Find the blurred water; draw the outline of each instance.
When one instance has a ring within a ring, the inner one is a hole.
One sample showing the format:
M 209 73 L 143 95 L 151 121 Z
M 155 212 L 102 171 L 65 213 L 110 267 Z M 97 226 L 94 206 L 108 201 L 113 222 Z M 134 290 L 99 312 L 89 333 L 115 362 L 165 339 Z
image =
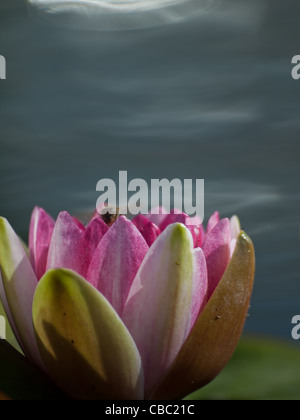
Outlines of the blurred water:
M 35 205 L 43 206 L 55 217 L 62 208 L 75 213 L 94 207 L 97 199 L 96 184 L 100 178 L 118 179 L 118 170 L 127 170 L 130 178 L 205 178 L 205 217 L 218 208 L 222 216 L 239 215 L 244 228 L 254 241 L 257 257 L 257 275 L 250 313 L 246 326 L 247 331 L 290 338 L 292 316 L 300 312 L 300 240 L 299 236 L 300 208 L 299 174 L 300 134 L 299 110 L 300 84 L 291 78 L 291 58 L 299 52 L 299 28 L 297 17 L 300 11 L 300 2 L 289 0 L 226 0 L 209 12 L 175 24 L 140 30 L 97 32 L 71 30 L 46 24 L 30 17 L 24 0 L 0 0 L 0 53 L 7 59 L 7 81 L 0 81 L 0 214 L 7 217 L 17 231 L 26 239 L 30 214 Z
M 185 19 L 200 13 L 204 13 L 219 3 L 219 0 L 28 0 L 30 8 L 30 13 L 34 16 L 46 22 L 50 22 L 60 26 L 78 29 L 79 26 L 82 29 L 94 30 L 139 29 L 183 21 Z

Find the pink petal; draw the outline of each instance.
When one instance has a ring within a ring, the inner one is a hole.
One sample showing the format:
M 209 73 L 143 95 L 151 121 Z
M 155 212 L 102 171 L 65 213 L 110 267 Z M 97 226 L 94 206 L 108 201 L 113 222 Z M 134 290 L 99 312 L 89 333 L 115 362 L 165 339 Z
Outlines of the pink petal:
M 217 224 L 208 234 L 203 245 L 203 251 L 206 258 L 208 273 L 208 300 L 212 294 L 217 286 L 223 275 L 225 271 L 230 260 L 230 240 L 231 242 L 229 221 L 226 217 L 226 219 L 221 219 Z
M 181 223 L 185 225 L 189 217 L 186 214 L 182 213 L 172 213 L 167 215 L 159 227 L 161 231 L 164 231 L 168 225 L 176 223 Z
M 196 215 L 197 216 L 189 217 L 188 218 L 187 223 L 186 223 L 188 227 L 189 225 L 198 226 L 200 225 L 204 222 L 203 221 L 200 217 Z
M 206 232 L 207 234 L 216 226 L 220 219 L 219 212 L 216 211 L 216 212 L 211 215 L 208 221 L 207 226 Z
M 195 263 L 193 282 L 193 288 L 191 308 L 189 332 L 190 332 L 196 320 L 204 308 L 207 302 L 208 282 L 207 266 L 205 256 L 201 248 L 194 249 Z
M 84 236 L 85 241 L 88 248 L 88 253 L 89 255 L 88 258 L 90 262 L 101 240 L 108 230 L 109 229 L 107 225 L 102 219 L 98 217 L 91 220 L 89 224 L 87 226 L 85 231 Z
M 146 241 L 149 247 L 151 246 L 160 234 L 161 232 L 159 228 L 153 223 L 152 222 L 148 222 L 141 230 L 141 233 L 144 238 Z
M 194 247 L 197 248 L 197 247 L 201 247 L 204 241 L 205 237 L 205 231 L 203 226 L 203 222 L 199 216 L 196 216 L 192 217 L 187 217 L 186 221 L 186 225 L 190 230 L 194 239 Z
M 202 247 L 203 244 L 205 240 L 206 235 L 205 230 L 203 224 L 202 224 L 197 227 L 198 231 L 197 240 L 196 248 L 198 247 Z
M 144 366 L 146 394 L 148 394 L 164 375 L 174 360 L 189 332 L 194 272 L 194 262 L 193 245 L 191 235 L 187 228 L 181 224 L 172 224 L 160 235 L 149 250 L 134 280 L 122 315 L 122 319 L 132 335 L 140 352 Z
M 85 237 L 85 227 L 72 217 L 66 212 L 61 212 L 58 217 L 54 228 L 50 244 L 47 262 L 47 270 L 57 268 L 65 268 L 73 270 L 84 277 L 87 271 L 89 263 L 89 250 L 86 244 Z
M 35 207 L 33 212 L 31 218 L 29 233 L 29 247 L 31 263 L 36 274 L 39 280 L 45 273 L 49 247 L 55 222 L 50 215 L 45 212 L 42 208 Z
M 139 231 L 141 231 L 144 226 L 148 223 L 149 223 L 149 221 L 147 217 L 141 214 L 139 214 L 132 219 L 132 223 L 136 226 Z
M 103 238 L 95 252 L 87 273 L 87 280 L 99 290 L 104 295 L 114 308 L 118 314 L 122 313 L 131 285 L 140 266 L 149 248 L 145 240 L 133 223 L 121 215 L 108 231 Z
M 197 247 L 199 234 L 199 228 L 198 230 L 197 226 L 189 225 L 187 227 L 190 231 L 192 235 L 194 247 L 195 248 Z
M 185 225 L 190 231 L 192 235 L 193 239 L 194 247 L 198 247 L 200 242 L 202 246 L 202 235 L 203 230 L 201 230 L 200 225 L 198 226 L 193 223 L 195 223 L 201 220 L 200 219 L 196 217 L 194 218 L 190 218 L 187 214 L 183 213 L 176 209 L 175 209 L 173 210 L 172 210 L 171 214 L 167 215 L 160 227 L 161 231 L 162 231 L 168 226 L 171 224 L 177 223 L 181 223 Z M 199 239 L 200 234 L 201 236 Z
M 148 220 L 155 224 L 156 226 L 160 227 L 160 226 L 168 214 L 167 210 L 164 208 L 160 206 L 159 206 L 151 209 L 147 216 L 146 216 Z

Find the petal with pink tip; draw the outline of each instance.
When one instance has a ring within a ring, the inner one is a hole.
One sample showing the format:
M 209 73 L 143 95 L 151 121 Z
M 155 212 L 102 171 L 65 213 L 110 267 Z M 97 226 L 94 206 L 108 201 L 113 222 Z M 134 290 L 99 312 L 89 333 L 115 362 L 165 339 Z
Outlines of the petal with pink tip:
M 187 336 L 190 326 L 190 316 L 193 286 L 194 263 L 193 246 L 191 235 L 188 229 L 183 224 L 173 224 L 165 229 L 152 246 L 146 256 L 134 280 L 122 315 L 122 319 L 132 335 L 140 352 L 144 367 L 146 396 L 156 384 L 164 375 L 173 361 Z
M 18 237 L 6 219 L 0 217 L 0 266 L 3 288 L 1 286 L 1 300 L 4 290 L 6 299 L 3 304 L 7 305 L 6 311 L 13 320 L 12 326 L 17 332 L 17 338 L 20 339 L 20 345 L 28 357 L 34 362 L 42 368 L 43 366 L 36 344 L 32 322 L 32 308 L 33 298 L 38 281 L 30 262 L 22 245 Z
M 230 260 L 230 240 L 231 242 L 229 220 L 226 218 L 220 220 L 217 224 L 208 234 L 203 245 L 203 251 L 206 258 L 208 274 L 208 300 L 212 294 L 217 286 L 225 271 Z
M 206 230 L 207 234 L 217 225 L 220 220 L 219 212 L 217 211 L 211 215 L 209 219 L 207 224 L 207 228 Z
M 55 268 L 67 268 L 75 271 L 85 277 L 89 263 L 89 254 L 84 237 L 85 229 L 83 225 L 72 217 L 65 211 L 60 213 L 55 224 L 50 244 L 47 262 L 47 270 Z
M 29 233 L 29 249 L 31 262 L 38 279 L 42 277 L 46 270 L 47 259 L 48 255 L 49 247 L 52 235 L 55 222 L 52 218 L 43 208 L 35 207 L 31 217 Z
M 87 273 L 87 280 L 99 290 L 108 300 L 112 305 L 118 314 L 122 313 L 131 286 L 137 272 L 149 248 L 145 240 L 133 223 L 124 216 L 120 216 L 108 231 L 103 238 L 95 252 Z
M 144 238 L 146 241 L 149 247 L 151 246 L 160 234 L 161 232 L 159 228 L 153 223 L 152 222 L 148 222 L 141 230 L 141 233 Z

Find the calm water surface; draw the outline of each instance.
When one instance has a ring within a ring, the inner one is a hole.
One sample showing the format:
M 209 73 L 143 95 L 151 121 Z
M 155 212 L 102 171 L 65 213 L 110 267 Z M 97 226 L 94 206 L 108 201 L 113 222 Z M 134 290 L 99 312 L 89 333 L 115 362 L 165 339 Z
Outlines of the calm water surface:
M 299 234 L 300 212 L 299 168 L 300 146 L 300 83 L 291 78 L 291 58 L 300 52 L 299 2 L 290 0 L 228 0 L 219 2 L 211 11 L 180 23 L 141 30 L 94 32 L 70 30 L 45 24 L 30 18 L 24 0 L 0 0 L 0 52 L 7 60 L 7 81 L 0 81 L 0 214 L 7 217 L 16 230 L 26 239 L 30 213 L 35 205 L 43 206 L 55 217 L 61 209 L 77 213 L 94 207 L 97 198 L 96 183 L 101 178 L 118 179 L 118 170 L 128 170 L 129 178 L 205 178 L 205 217 L 218 208 L 222 216 L 239 215 L 244 228 L 254 241 L 257 258 L 257 275 L 250 313 L 245 331 L 290 338 L 292 316 L 300 313 L 300 239 Z

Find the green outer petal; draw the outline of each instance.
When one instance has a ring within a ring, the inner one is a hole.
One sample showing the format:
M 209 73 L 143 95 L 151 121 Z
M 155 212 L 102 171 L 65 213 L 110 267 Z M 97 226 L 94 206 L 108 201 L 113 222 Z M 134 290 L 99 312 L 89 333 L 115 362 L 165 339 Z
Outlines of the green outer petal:
M 20 345 L 28 357 L 39 366 L 43 369 L 42 362 L 36 345 L 32 320 L 32 303 L 34 294 L 37 284 L 37 279 L 24 249 L 18 237 L 6 219 L 0 217 L 0 267 L 2 279 L 10 313 L 13 320 L 12 328 L 16 328 L 16 336 L 20 341 Z
M 175 361 L 166 376 L 153 394 L 151 399 L 177 399 L 183 397 L 205 385 L 215 378 L 225 366 L 231 357 L 241 336 L 248 310 L 253 286 L 255 269 L 255 260 L 254 249 L 251 239 L 242 231 L 239 235 L 234 253 L 230 262 L 218 286 L 196 322 L 189 336 L 180 351 Z
M 102 294 L 76 273 L 70 270 L 62 269 L 49 270 L 40 281 L 35 293 L 33 307 L 33 320 L 39 349 L 47 371 L 58 385 L 74 398 L 83 399 L 143 399 L 143 374 L 140 356 L 135 344 L 127 329 L 115 311 Z

